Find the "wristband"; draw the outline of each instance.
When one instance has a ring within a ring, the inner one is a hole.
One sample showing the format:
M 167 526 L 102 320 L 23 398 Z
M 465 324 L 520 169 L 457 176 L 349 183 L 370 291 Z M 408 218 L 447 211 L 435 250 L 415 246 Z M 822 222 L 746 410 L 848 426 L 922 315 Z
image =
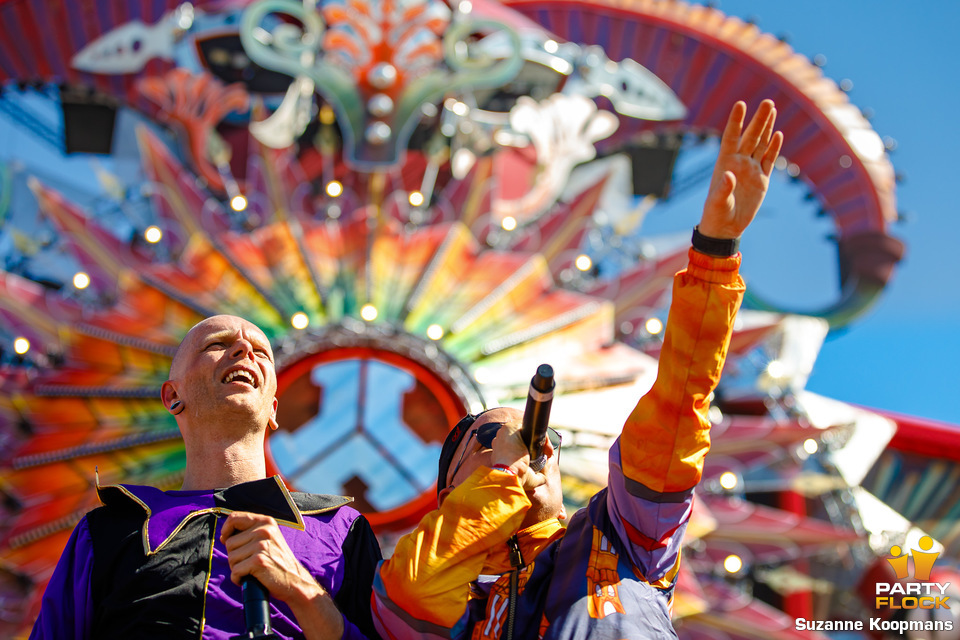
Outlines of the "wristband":
M 719 239 L 706 236 L 700 233 L 698 226 L 695 226 L 693 231 L 692 240 L 692 245 L 695 250 L 708 255 L 719 257 L 728 257 L 736 255 L 739 250 L 739 238 L 725 239 Z
M 509 474 L 515 476 L 517 475 L 515 471 L 507 465 L 501 464 L 496 464 L 491 468 L 498 470 L 500 470 Z

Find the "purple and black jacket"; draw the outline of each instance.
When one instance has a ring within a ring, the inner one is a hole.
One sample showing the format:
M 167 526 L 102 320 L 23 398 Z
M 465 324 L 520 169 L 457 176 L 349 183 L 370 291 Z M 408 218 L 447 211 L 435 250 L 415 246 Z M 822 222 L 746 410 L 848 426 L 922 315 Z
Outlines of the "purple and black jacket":
M 152 487 L 121 485 L 97 487 L 102 506 L 88 513 L 75 528 L 44 594 L 41 611 L 30 639 L 80 640 L 90 638 L 185 639 L 224 640 L 245 633 L 240 587 L 231 582 L 227 554 L 218 537 L 227 515 L 234 511 L 254 512 L 275 517 L 291 549 L 301 563 L 332 596 L 344 618 L 344 640 L 379 637 L 374 630 L 370 612 L 371 583 L 382 552 L 367 520 L 348 504 L 348 497 L 288 492 L 277 476 L 213 491 L 161 491 Z M 270 600 L 272 631 L 283 639 L 305 637 L 289 608 L 282 601 Z

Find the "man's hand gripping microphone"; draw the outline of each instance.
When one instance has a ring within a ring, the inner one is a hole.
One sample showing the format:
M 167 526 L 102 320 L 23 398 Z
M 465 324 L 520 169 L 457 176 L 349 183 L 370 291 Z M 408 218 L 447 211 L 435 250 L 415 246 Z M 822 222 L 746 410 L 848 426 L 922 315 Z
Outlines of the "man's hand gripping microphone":
M 527 401 L 523 417 L 521 435 L 528 448 L 530 459 L 530 468 L 536 472 L 541 472 L 546 462 L 546 455 L 544 451 L 550 412 L 555 386 L 554 373 L 552 367 L 547 364 L 542 364 L 538 368 L 530 383 Z

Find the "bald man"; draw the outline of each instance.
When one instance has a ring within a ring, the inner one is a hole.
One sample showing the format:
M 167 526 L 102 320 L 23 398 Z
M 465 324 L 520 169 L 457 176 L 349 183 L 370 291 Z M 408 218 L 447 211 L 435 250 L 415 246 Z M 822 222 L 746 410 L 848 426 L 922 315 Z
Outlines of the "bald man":
M 278 477 L 267 478 L 263 444 L 267 429 L 276 429 L 277 383 L 271 344 L 259 327 L 241 318 L 225 315 L 205 319 L 188 332 L 174 357 L 169 378 L 161 387 L 161 400 L 176 420 L 185 443 L 186 463 L 182 490 L 164 492 L 151 487 L 120 485 L 96 486 L 102 505 L 86 515 L 76 527 L 44 594 L 41 612 L 30 637 L 64 639 L 109 638 L 216 639 L 246 637 L 240 585 L 242 577 L 255 576 L 271 594 L 270 617 L 274 633 L 280 638 L 335 639 L 378 638 L 372 626 L 369 606 L 372 580 L 381 552 L 368 523 L 343 497 L 289 492 Z

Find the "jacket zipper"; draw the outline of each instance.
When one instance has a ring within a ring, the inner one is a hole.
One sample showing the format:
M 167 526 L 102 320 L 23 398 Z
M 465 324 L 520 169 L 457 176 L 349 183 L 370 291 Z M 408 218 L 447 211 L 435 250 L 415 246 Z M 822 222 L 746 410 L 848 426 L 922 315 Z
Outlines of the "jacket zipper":
M 506 635 L 506 640 L 513 640 L 518 594 L 518 587 L 519 571 L 524 565 L 524 561 L 519 546 L 517 536 L 513 535 L 508 539 L 507 543 L 510 561 L 513 568 L 510 575 L 510 589 L 508 605 L 508 611 Z

